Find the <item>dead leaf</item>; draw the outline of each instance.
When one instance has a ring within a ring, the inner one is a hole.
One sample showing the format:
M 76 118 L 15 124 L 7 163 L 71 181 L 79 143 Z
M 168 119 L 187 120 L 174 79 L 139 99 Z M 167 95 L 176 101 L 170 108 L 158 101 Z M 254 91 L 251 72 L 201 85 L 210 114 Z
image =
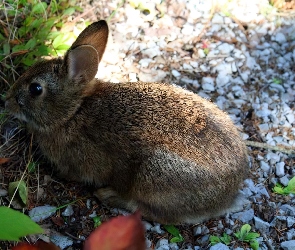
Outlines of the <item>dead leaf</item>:
M 14 250 L 61 250 L 60 248 L 51 242 L 48 243 L 44 241 L 39 240 L 39 241 L 35 242 L 37 243 L 33 245 L 28 243 L 23 243 L 25 242 L 20 243 L 16 246 L 11 249 Z
M 0 158 L 0 164 L 2 164 L 6 163 L 10 161 L 10 158 Z
M 93 232 L 90 235 L 85 241 L 84 250 L 94 250 L 98 249 L 103 250 L 126 250 L 124 249 L 133 250 L 145 250 L 145 245 L 144 228 L 141 220 L 141 216 L 139 212 L 133 214 L 128 216 L 119 216 L 110 220 L 110 221 L 104 223 L 100 226 Z

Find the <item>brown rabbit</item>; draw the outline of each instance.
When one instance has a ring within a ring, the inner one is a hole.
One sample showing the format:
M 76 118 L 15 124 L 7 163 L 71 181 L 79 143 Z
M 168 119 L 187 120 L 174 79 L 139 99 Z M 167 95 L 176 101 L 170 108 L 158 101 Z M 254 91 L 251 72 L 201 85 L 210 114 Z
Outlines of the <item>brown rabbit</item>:
M 62 175 L 74 180 L 92 184 L 99 188 L 96 194 L 101 200 L 113 206 L 127 209 L 133 211 L 139 209 L 145 218 L 162 223 L 175 224 L 186 222 L 196 222 L 225 213 L 233 203 L 241 183 L 245 177 L 248 167 L 246 148 L 229 116 L 210 102 L 189 91 L 168 84 L 139 82 L 114 84 L 100 81 L 94 78 L 105 49 L 108 37 L 108 26 L 104 20 L 92 24 L 82 32 L 64 57 L 38 63 L 24 73 L 7 93 L 6 106 L 9 111 L 20 119 L 26 122 L 29 129 L 34 135 L 43 152 L 56 166 Z

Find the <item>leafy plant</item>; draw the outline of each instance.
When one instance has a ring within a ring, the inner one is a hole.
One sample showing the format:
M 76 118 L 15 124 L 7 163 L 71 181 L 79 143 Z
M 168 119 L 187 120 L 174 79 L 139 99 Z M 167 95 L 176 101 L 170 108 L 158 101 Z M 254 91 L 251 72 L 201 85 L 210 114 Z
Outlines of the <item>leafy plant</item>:
M 282 79 L 277 78 L 273 78 L 272 80 L 274 84 L 282 84 Z
M 274 192 L 280 194 L 284 195 L 295 194 L 295 175 L 289 182 L 287 186 L 285 187 L 284 188 L 281 184 L 277 183 L 276 184 L 274 188 L 273 189 Z
M 175 226 L 171 225 L 164 225 L 165 230 L 167 231 L 174 236 L 170 241 L 171 243 L 175 243 L 182 242 L 184 239 L 182 235 L 181 235 L 179 231 Z
M 25 206 L 27 204 L 28 192 L 27 186 L 25 182 L 22 179 L 21 181 L 17 181 L 9 183 L 8 192 L 9 196 L 11 200 L 13 199 L 17 199 L 21 205 Z
M 231 237 L 227 234 L 225 233 L 224 232 L 222 237 L 214 236 L 210 236 L 209 240 L 212 245 L 212 246 L 219 243 L 223 243 L 227 245 L 229 245 L 231 242 Z
M 250 233 L 251 227 L 249 224 L 246 224 L 241 227 L 241 230 L 236 233 L 234 233 L 235 237 L 240 241 L 249 243 L 252 249 L 257 250 L 258 250 L 259 246 L 259 244 L 257 240 L 256 240 L 260 235 L 259 233 L 251 232 Z
M 16 80 L 16 71 L 23 71 L 34 63 L 43 56 L 54 56 L 63 54 L 70 46 L 67 42 L 68 38 L 74 35 L 71 33 L 64 33 L 60 31 L 64 25 L 66 18 L 77 10 L 82 10 L 74 5 L 76 0 L 69 1 L 63 0 L 52 0 L 48 5 L 45 1 L 33 0 L 5 0 L 0 10 L 5 17 L 6 22 L 1 23 L 2 28 L 0 31 L 0 70 L 4 73 L 0 77 L 7 84 L 11 81 Z
M 7 207 L 1 205 L 0 210 L 0 240 L 9 240 L 18 241 L 20 237 L 23 237 L 27 235 L 32 234 L 42 233 L 44 231 L 43 230 L 39 225 L 34 222 L 27 216 L 19 212 Z
M 94 224 L 94 228 L 96 228 L 102 224 L 101 219 L 101 217 L 100 216 L 96 216 L 94 217 L 93 218 Z

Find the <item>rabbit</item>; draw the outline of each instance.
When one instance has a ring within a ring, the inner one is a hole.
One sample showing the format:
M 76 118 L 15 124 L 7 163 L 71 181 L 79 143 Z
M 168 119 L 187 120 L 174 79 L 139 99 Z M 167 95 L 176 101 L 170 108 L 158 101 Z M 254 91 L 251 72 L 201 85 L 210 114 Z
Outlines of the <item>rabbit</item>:
M 93 185 L 96 190 L 95 194 L 100 201 L 111 206 L 125 209 L 131 212 L 139 210 L 145 219 L 165 224 L 197 223 L 212 218 L 220 216 L 233 209 L 240 185 L 248 173 L 248 159 L 246 147 L 229 116 L 214 104 L 194 93 L 173 84 L 137 82 L 118 83 L 102 82 L 95 78 L 99 63 L 104 53 L 108 38 L 108 26 L 104 19 L 93 23 L 82 31 L 63 58 L 57 58 L 38 62 L 26 71 L 13 85 L 6 95 L 6 107 L 8 111 L 27 125 L 28 131 L 32 133 L 42 152 L 57 169 L 63 177 Z

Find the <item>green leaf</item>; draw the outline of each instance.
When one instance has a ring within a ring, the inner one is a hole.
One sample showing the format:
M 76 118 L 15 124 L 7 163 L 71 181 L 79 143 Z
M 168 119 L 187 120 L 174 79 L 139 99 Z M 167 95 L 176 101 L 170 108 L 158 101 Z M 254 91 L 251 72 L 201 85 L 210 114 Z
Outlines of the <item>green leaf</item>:
M 12 49 L 12 52 L 17 52 L 23 50 L 25 50 L 25 45 L 23 44 L 17 44 L 19 45 L 15 45 Z
M 213 246 L 221 242 L 220 238 L 216 236 L 211 236 L 210 235 L 209 240 L 212 245 Z
M 65 44 L 61 44 L 63 45 L 60 45 L 54 49 L 58 50 L 67 50 L 72 46 Z
M 35 38 L 31 38 L 27 43 L 26 42 L 25 49 L 31 50 L 32 49 L 36 46 L 37 42 Z
M 31 173 L 35 172 L 36 170 L 36 163 L 34 162 L 30 162 L 28 165 L 28 172 Z
M 245 226 L 244 224 L 240 230 L 240 240 L 244 240 L 246 236 L 250 231 L 251 230 L 251 226 L 249 224 L 245 224 Z
M 16 191 L 15 199 L 16 198 L 20 198 L 23 204 L 26 205 L 27 201 L 28 192 L 26 184 L 23 180 L 19 181 L 9 183 L 8 192 L 10 198 L 11 200 L 15 192 Z M 16 190 L 17 189 L 17 192 Z
M 65 34 L 61 33 L 56 37 L 54 38 L 56 39 L 54 39 L 52 44 L 55 49 L 59 46 L 62 45 L 64 37 L 64 35 Z
M 180 235 L 180 232 L 179 231 L 175 226 L 171 225 L 164 225 L 165 230 L 167 231 L 174 236 L 176 236 Z
M 253 250 L 258 250 L 259 248 L 259 242 L 256 240 L 252 240 L 251 242 L 250 240 L 250 245 Z
M 225 233 L 224 232 L 222 237 L 220 237 L 220 239 L 224 244 L 229 245 L 231 242 L 231 237 Z
M 49 46 L 44 45 L 40 45 L 39 47 L 38 45 L 38 56 L 45 56 L 49 55 L 50 51 L 51 50 L 47 47 Z
M 175 226 L 171 225 L 164 225 L 164 227 L 166 230 L 167 231 L 174 236 L 170 241 L 171 243 L 182 242 L 184 240 L 178 229 Z
M 20 238 L 25 236 L 31 234 L 43 233 L 43 229 L 37 224 L 34 222 L 27 216 L 19 212 L 7 207 L 1 206 L 0 207 L 0 240 L 18 241 L 19 239 Z
M 34 6 L 31 12 L 33 14 L 40 14 L 44 12 L 45 12 L 45 11 L 47 7 L 47 6 L 46 2 L 40 2 L 35 5 Z
M 99 216 L 95 216 L 97 217 L 93 217 L 94 224 L 94 228 L 96 228 L 102 224 L 101 219 L 101 217 Z
M 251 232 L 249 232 L 246 236 L 244 240 L 246 241 L 250 241 L 259 237 L 261 235 L 259 233 Z
M 172 243 L 178 243 L 183 241 L 184 240 L 182 236 L 180 234 L 179 237 L 174 237 L 169 241 Z
M 3 51 L 4 55 L 9 55 L 10 53 L 10 47 L 9 43 L 4 43 L 3 46 Z
M 64 9 L 63 16 L 67 15 L 68 16 L 72 15 L 75 11 L 75 8 L 73 7 L 69 7 L 71 8 L 67 8 L 65 11 Z

